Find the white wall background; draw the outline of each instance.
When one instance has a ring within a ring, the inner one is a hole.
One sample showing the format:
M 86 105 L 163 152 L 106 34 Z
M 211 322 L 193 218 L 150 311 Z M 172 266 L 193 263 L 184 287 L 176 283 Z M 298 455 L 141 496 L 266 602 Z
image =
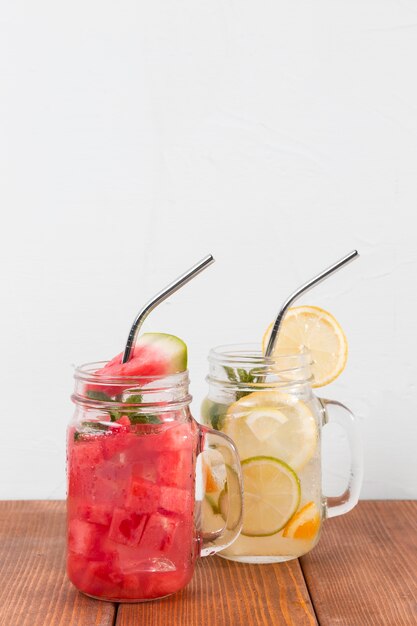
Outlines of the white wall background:
M 316 0 L 254 0 L 102 1 L 3 0 L 0 21 L 0 56 L 1 348 L 0 498 L 64 498 L 65 426 L 70 417 L 73 364 L 111 357 L 122 348 L 133 317 L 144 300 L 209 251 L 218 262 L 153 314 L 144 329 L 181 335 L 189 345 L 195 414 L 205 392 L 206 354 L 214 344 L 259 340 L 284 297 L 298 284 L 357 246 L 362 258 L 303 300 L 330 309 L 347 330 L 351 357 L 344 375 L 322 393 L 348 403 L 361 420 L 365 442 L 365 479 L 362 498 L 413 498 L 417 496 L 415 351 L 416 327 L 417 86 L 417 3 L 413 0 Z M 345 442 L 339 432 L 332 434 L 330 464 L 334 466 Z M 334 467 L 326 486 L 336 491 L 343 482 L 343 469 Z

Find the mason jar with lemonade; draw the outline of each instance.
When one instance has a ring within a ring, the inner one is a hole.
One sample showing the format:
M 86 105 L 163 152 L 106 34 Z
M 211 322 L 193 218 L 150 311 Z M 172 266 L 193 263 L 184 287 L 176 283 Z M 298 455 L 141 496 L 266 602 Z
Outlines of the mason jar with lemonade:
M 362 458 L 357 424 L 352 413 L 339 402 L 317 398 L 312 389 L 326 385 L 338 377 L 346 365 L 348 348 L 344 332 L 331 314 L 317 307 L 299 306 L 288 310 L 273 352 L 269 357 L 264 356 L 272 325 L 265 332 L 262 348 L 249 345 L 234 345 L 215 348 L 209 353 L 209 392 L 202 406 L 202 420 L 208 425 L 230 436 L 236 444 L 241 460 L 244 485 L 244 510 L 242 531 L 237 540 L 219 555 L 240 562 L 263 563 L 284 561 L 299 557 L 312 549 L 318 543 L 323 519 L 347 512 L 357 504 L 362 477 Z M 338 423 L 346 429 L 351 451 L 351 468 L 348 486 L 340 497 L 326 498 L 322 493 L 321 466 L 321 430 L 329 421 Z M 226 519 L 233 520 L 233 512 L 227 509 L 234 504 L 226 495 L 236 479 L 231 468 L 222 471 L 213 457 L 205 462 L 206 494 L 203 513 L 213 529 L 223 527 Z

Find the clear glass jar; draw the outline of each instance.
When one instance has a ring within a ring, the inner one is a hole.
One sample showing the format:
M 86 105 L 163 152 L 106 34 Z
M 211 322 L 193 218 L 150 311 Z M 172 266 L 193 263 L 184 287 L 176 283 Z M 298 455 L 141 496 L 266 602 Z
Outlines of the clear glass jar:
M 362 461 L 361 444 L 357 426 L 352 413 L 338 402 L 317 398 L 312 391 L 311 360 L 309 352 L 266 358 L 256 347 L 249 345 L 231 345 L 213 349 L 209 355 L 209 393 L 202 405 L 202 422 L 232 437 L 240 455 L 244 482 L 244 506 L 243 527 L 239 538 L 220 555 L 241 562 L 262 563 L 286 561 L 300 556 L 311 550 L 318 542 L 323 519 L 345 513 L 356 505 L 362 480 Z M 330 420 L 338 423 L 346 429 L 351 451 L 351 467 L 349 483 L 342 496 L 335 498 L 326 498 L 322 493 L 321 466 L 321 429 Z M 229 502 L 220 494 L 211 497 L 211 515 L 214 520 L 228 515 Z
M 70 580 L 81 591 L 96 598 L 114 601 L 140 601 L 163 597 L 182 589 L 192 578 L 196 557 L 214 553 L 227 546 L 238 536 L 241 525 L 241 514 L 228 519 L 220 528 L 205 531 L 202 527 L 202 503 L 204 496 L 201 484 L 196 504 L 196 466 L 202 454 L 223 455 L 236 480 L 228 485 L 228 493 L 233 500 L 233 510 L 241 508 L 242 488 L 238 456 L 232 442 L 225 436 L 199 425 L 191 416 L 188 372 L 162 377 L 105 378 L 97 372 L 105 364 L 97 363 L 79 367 L 75 373 L 75 390 L 72 398 L 76 407 L 73 419 L 68 429 L 67 466 L 68 479 L 67 506 L 68 536 L 67 569 Z

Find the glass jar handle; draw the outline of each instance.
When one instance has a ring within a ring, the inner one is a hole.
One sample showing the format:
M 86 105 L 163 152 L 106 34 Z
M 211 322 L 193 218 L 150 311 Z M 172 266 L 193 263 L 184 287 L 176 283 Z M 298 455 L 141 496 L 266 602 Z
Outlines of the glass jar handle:
M 224 496 L 227 500 L 225 505 L 226 517 L 221 529 L 216 532 L 209 532 L 199 528 L 200 556 L 208 556 L 228 547 L 239 535 L 242 527 L 243 513 L 243 482 L 240 461 L 234 442 L 226 435 L 199 424 L 200 434 L 200 453 L 209 450 L 214 450 L 222 455 L 227 477 L 224 490 Z
M 362 484 L 363 474 L 363 461 L 362 442 L 358 422 L 353 413 L 344 405 L 337 401 L 319 398 L 320 402 L 323 408 L 323 426 L 330 422 L 338 424 L 344 428 L 347 434 L 351 458 L 351 464 L 348 484 L 343 494 L 336 497 L 325 497 L 326 517 L 330 518 L 341 515 L 346 513 L 356 506 L 358 501 Z

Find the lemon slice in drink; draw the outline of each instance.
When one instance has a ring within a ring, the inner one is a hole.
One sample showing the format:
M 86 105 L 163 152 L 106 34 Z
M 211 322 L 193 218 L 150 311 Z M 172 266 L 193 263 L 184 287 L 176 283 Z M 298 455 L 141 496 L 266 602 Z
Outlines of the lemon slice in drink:
M 258 456 L 246 459 L 242 463 L 242 469 L 244 484 L 244 510 L 242 534 L 250 536 L 268 536 L 279 532 L 293 516 L 299 505 L 301 492 L 299 479 L 296 473 L 285 463 L 279 459 L 265 456 Z
M 277 409 L 266 406 L 264 407 L 260 407 L 250 412 L 246 420 L 246 424 L 251 430 L 255 436 L 260 441 L 264 441 L 268 439 L 272 436 L 279 430 L 279 426 L 288 422 L 288 419 L 283 412 Z
M 282 535 L 287 538 L 310 540 L 316 536 L 320 527 L 320 514 L 314 502 L 309 502 L 296 513 L 285 527 Z
M 283 321 L 274 350 L 274 355 L 295 354 L 306 348 L 310 351 L 313 359 L 312 370 L 314 378 L 312 387 L 320 387 L 328 384 L 338 377 L 346 365 L 348 352 L 348 345 L 344 332 L 335 318 L 328 312 L 318 307 L 312 306 L 301 306 L 288 309 Z M 263 349 L 265 353 L 273 324 L 268 327 L 263 338 Z
M 316 449 L 318 438 L 318 432 L 315 419 L 309 407 L 294 395 L 276 391 L 259 391 L 245 396 L 230 406 L 224 420 L 223 431 L 233 439 L 237 447 L 241 460 L 258 455 L 265 455 L 280 459 L 298 472 L 312 457 Z

